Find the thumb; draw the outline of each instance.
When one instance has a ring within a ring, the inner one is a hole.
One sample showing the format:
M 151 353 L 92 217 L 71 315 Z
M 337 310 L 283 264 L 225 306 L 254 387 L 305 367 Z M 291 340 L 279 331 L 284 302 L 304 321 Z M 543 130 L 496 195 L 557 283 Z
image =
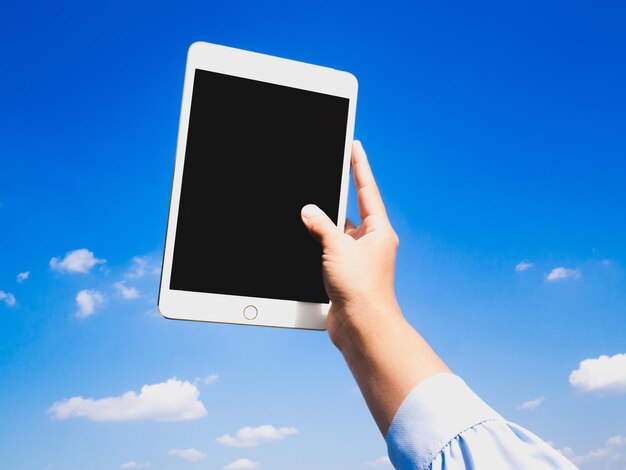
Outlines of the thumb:
M 332 221 L 319 207 L 313 204 L 308 204 L 303 207 L 301 211 L 301 216 L 304 223 L 310 233 L 320 241 L 323 247 L 327 245 L 339 232 L 336 225 Z

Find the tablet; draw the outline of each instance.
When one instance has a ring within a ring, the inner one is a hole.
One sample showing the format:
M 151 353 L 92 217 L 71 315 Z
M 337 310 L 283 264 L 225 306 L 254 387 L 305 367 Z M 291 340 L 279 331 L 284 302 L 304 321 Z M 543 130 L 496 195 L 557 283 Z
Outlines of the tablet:
M 309 329 L 325 329 L 329 302 L 321 278 L 321 245 L 309 234 L 300 217 L 301 208 L 308 203 L 317 204 L 343 231 L 347 203 L 350 157 L 356 109 L 357 81 L 353 75 L 333 69 L 207 43 L 199 42 L 191 45 L 188 52 L 171 197 L 158 304 L 160 313 L 166 318 Z

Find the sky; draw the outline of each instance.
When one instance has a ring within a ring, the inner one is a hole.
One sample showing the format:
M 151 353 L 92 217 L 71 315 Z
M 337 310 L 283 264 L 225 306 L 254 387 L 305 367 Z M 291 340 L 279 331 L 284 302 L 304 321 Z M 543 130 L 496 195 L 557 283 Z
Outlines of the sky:
M 395 287 L 403 312 L 454 371 L 499 413 L 542 437 L 584 469 L 626 469 L 626 86 L 626 8 L 622 2 L 291 2 L 2 2 L 0 12 L 0 467 L 14 469 L 329 469 L 389 468 L 385 445 L 346 366 L 325 333 L 173 321 L 158 317 L 156 304 L 187 49 L 192 42 L 202 40 L 350 71 L 360 80 L 355 136 L 363 142 L 400 242 Z M 352 188 L 347 215 L 359 220 Z

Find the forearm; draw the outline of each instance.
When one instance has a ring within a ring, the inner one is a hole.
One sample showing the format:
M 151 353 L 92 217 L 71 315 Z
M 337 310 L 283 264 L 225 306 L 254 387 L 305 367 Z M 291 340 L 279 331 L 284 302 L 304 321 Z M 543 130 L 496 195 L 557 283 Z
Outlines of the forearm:
M 385 436 L 396 412 L 409 392 L 424 379 L 441 372 L 449 372 L 448 368 L 426 342 L 404 318 L 396 300 L 379 305 L 371 304 L 362 308 L 369 311 L 346 312 L 347 321 L 342 325 L 341 332 L 336 343 L 342 353 L 356 380 L 381 433 Z

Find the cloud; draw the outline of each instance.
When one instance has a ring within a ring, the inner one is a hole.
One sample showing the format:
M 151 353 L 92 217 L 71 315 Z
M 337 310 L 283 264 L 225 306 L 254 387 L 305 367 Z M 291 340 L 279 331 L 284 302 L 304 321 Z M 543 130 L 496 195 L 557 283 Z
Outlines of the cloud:
M 580 362 L 579 367 L 570 374 L 569 381 L 572 387 L 582 392 L 600 392 L 617 393 L 626 392 L 626 354 L 617 354 L 611 357 L 602 355 L 596 359 L 586 359 Z
M 19 283 L 21 283 L 29 278 L 30 274 L 30 271 L 25 271 L 27 272 L 22 272 L 17 275 L 16 277 L 16 281 Z
M 198 419 L 208 415 L 204 405 L 199 399 L 199 391 L 197 387 L 188 381 L 181 381 L 173 377 L 164 382 L 143 386 L 138 394 L 134 391 L 130 391 L 118 396 L 108 397 L 100 399 L 86 398 L 79 396 L 56 402 L 46 412 L 55 420 L 63 420 L 80 417 L 85 417 L 91 421 L 100 422 L 116 422 L 145 420 L 162 421 L 185 421 Z
M 580 269 L 573 269 L 562 267 L 558 267 L 553 269 L 550 273 L 546 275 L 546 280 L 550 282 L 567 279 L 579 279 L 581 275 Z
M 215 383 L 219 380 L 219 375 L 215 373 L 212 373 L 204 378 L 199 377 L 194 380 L 195 385 L 196 384 L 211 385 Z
M 134 287 L 128 287 L 125 285 L 125 281 L 120 281 L 113 285 L 118 292 L 123 298 L 128 300 L 138 298 L 139 296 L 139 291 Z
M 367 461 L 363 463 L 363 466 L 371 468 L 393 468 L 392 464 L 388 456 L 382 456 L 378 458 L 373 460 Z
M 193 448 L 187 449 L 172 449 L 168 451 L 167 455 L 179 457 L 185 460 L 192 462 L 197 462 L 205 458 L 206 458 L 206 454 L 203 453 Z
M 523 402 L 523 403 L 516 408 L 519 410 L 533 410 L 537 408 L 543 403 L 545 402 L 545 397 L 541 396 L 535 399 Z
M 606 441 L 606 445 L 613 446 L 626 446 L 626 436 L 617 435 L 610 438 Z
M 150 463 L 140 463 L 133 460 L 132 460 L 125 463 L 121 464 L 120 468 L 123 469 L 145 468 L 150 466 Z
M 11 293 L 0 290 L 0 301 L 3 301 L 8 307 L 12 307 L 16 304 L 16 300 L 15 296 Z
M 55 257 L 52 258 L 49 263 L 51 269 L 61 272 L 74 273 L 86 273 L 97 264 L 101 264 L 106 262 L 107 260 L 95 258 L 94 254 L 89 249 L 83 248 L 66 253 L 65 257 L 61 260 Z
M 623 448 L 626 447 L 626 437 L 620 435 L 616 435 L 608 439 L 602 447 L 588 452 L 584 454 L 577 454 L 572 448 L 566 447 L 559 451 L 576 465 L 582 468 L 587 468 L 596 470 L 601 469 L 607 469 L 626 468 L 626 455 L 623 454 Z
M 260 464 L 251 460 L 244 458 L 235 461 L 223 467 L 226 470 L 241 470 L 256 469 Z
M 155 276 L 160 275 L 161 269 L 161 263 L 148 255 L 144 256 L 136 256 L 132 258 L 132 264 L 125 276 L 129 279 L 134 279 L 141 278 L 147 275 L 151 275 Z
M 74 314 L 78 318 L 86 318 L 94 314 L 96 309 L 102 305 L 105 299 L 103 294 L 101 292 L 94 290 L 80 290 L 76 297 L 76 302 L 78 306 L 78 311 Z
M 249 427 L 245 427 L 241 429 L 233 436 L 227 434 L 217 438 L 216 442 L 224 446 L 245 448 L 258 446 L 260 444 L 265 442 L 281 440 L 288 436 L 298 434 L 297 428 L 291 427 L 283 427 L 278 429 L 271 425 L 263 425 L 255 428 Z
M 527 260 L 524 260 L 520 262 L 515 266 L 515 271 L 518 272 L 522 272 L 529 269 L 533 267 L 534 265 L 533 263 Z

